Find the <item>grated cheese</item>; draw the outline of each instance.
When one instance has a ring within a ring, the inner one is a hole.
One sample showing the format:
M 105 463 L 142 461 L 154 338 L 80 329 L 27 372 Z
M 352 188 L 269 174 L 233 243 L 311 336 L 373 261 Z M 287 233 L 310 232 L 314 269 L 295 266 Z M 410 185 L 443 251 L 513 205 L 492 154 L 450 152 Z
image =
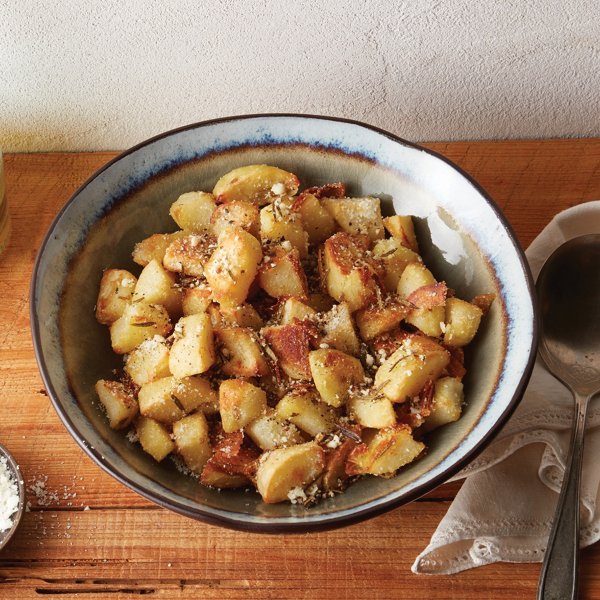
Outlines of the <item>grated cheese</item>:
M 19 496 L 17 483 L 13 477 L 8 465 L 7 457 L 1 456 L 0 459 L 0 532 L 10 529 L 13 524 L 12 515 L 18 510 Z

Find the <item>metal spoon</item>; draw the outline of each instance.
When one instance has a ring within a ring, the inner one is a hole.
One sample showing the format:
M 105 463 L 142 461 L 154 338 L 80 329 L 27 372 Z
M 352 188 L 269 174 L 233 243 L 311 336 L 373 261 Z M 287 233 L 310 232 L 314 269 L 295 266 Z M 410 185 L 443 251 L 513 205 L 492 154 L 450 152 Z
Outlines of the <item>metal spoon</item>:
M 537 600 L 577 598 L 578 583 L 580 481 L 586 413 L 589 399 L 600 391 L 600 233 L 572 239 L 561 246 L 552 254 L 542 268 L 536 283 L 542 326 L 539 353 L 550 372 L 571 390 L 576 403 L 569 451 L 564 477 L 539 581 Z

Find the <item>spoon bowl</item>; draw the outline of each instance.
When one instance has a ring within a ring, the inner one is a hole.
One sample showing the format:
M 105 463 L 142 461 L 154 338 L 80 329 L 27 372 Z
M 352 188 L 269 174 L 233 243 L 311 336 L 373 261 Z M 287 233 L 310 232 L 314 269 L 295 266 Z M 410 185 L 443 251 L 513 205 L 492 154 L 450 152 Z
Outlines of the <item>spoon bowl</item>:
M 541 270 L 536 285 L 542 326 L 539 349 L 540 355 L 551 373 L 572 391 L 576 405 L 569 451 L 561 490 L 540 578 L 538 600 L 577 598 L 578 588 L 579 516 L 579 498 L 585 424 L 588 403 L 592 396 L 600 391 L 600 233 L 575 238 L 560 246 L 548 259 Z

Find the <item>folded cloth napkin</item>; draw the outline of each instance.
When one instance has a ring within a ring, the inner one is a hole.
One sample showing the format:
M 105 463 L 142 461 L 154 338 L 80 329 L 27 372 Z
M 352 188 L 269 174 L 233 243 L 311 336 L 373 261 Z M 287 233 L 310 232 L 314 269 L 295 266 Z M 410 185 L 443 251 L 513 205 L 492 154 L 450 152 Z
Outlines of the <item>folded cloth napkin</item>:
M 570 392 L 552 376 L 538 359 L 523 399 L 507 423 L 490 446 L 453 479 L 467 478 L 427 547 L 416 559 L 412 567 L 414 573 L 449 574 L 498 561 L 517 562 L 542 561 L 550 530 L 567 457 L 574 404 Z M 581 490 L 581 546 L 588 546 L 600 539 L 600 473 L 597 458 L 600 454 L 600 401 L 590 403 L 587 420 Z M 557 215 L 528 248 L 526 254 L 535 280 L 547 257 L 565 241 L 581 235 L 600 232 L 600 200 L 572 207 Z

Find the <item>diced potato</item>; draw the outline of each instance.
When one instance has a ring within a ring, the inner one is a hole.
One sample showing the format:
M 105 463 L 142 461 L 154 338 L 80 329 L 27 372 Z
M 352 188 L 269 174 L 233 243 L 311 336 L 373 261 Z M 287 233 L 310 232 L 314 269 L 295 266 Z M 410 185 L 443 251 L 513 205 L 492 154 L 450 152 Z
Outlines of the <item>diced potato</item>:
M 146 266 L 152 259 L 162 263 L 167 249 L 174 240 L 186 235 L 182 230 L 177 232 L 168 234 L 154 234 L 147 238 L 137 243 L 134 247 L 132 254 L 134 262 L 142 266 Z
M 487 315 L 487 314 L 491 307 L 496 295 L 492 293 L 482 294 L 476 296 L 472 298 L 471 303 L 478 307 L 482 310 L 483 316 Z
M 301 214 L 303 226 L 308 235 L 309 243 L 315 245 L 322 243 L 329 237 L 334 234 L 337 228 L 336 221 L 322 205 L 320 200 L 314 195 L 310 193 L 302 193 L 294 202 L 292 206 L 292 211 Z
M 142 385 L 138 393 L 138 399 L 140 411 L 142 415 L 164 423 L 172 423 L 182 418 L 186 413 L 183 406 L 173 393 L 176 385 L 176 381 L 174 377 L 168 376 Z
M 167 310 L 161 305 L 148 304 L 144 302 L 138 302 L 127 305 L 122 316 L 110 325 L 111 344 L 114 352 L 118 354 L 124 354 L 132 351 L 144 341 L 157 335 L 165 337 L 170 333 L 172 328 Z
M 326 404 L 318 401 L 315 393 L 310 391 L 295 390 L 284 396 L 278 403 L 276 407 L 276 413 L 278 418 L 282 420 L 288 420 L 300 429 L 313 437 L 321 433 L 330 433 L 335 427 L 335 414 L 331 408 Z
M 290 324 L 278 326 L 267 327 L 262 330 L 262 334 L 276 356 L 281 369 L 292 379 L 310 379 L 311 373 L 309 362 L 310 343 L 315 338 L 315 327 L 307 321 L 295 322 Z
M 374 258 L 379 259 L 383 264 L 385 271 L 384 279 L 386 288 L 389 292 L 396 292 L 401 275 L 408 264 L 412 262 L 422 262 L 420 255 L 406 247 L 402 245 L 400 241 L 395 238 L 389 238 L 377 241 L 373 248 L 373 254 Z
M 301 258 L 305 258 L 308 254 L 308 235 L 303 226 L 302 218 L 300 214 L 291 210 L 291 201 L 284 199 L 276 199 L 273 203 L 262 208 L 260 212 L 260 236 L 263 241 L 277 241 L 286 240 L 294 247 L 298 250 Z
M 105 325 L 109 325 L 121 317 L 127 305 L 131 301 L 134 289 L 137 282 L 137 278 L 128 271 L 120 269 L 108 269 L 103 272 L 100 284 L 98 297 L 96 304 L 96 317 L 97 321 Z
M 285 448 L 281 448 L 268 452 L 260 461 L 256 475 L 256 486 L 264 501 L 268 503 L 277 503 L 288 499 L 288 495 L 294 488 L 302 488 L 311 483 L 322 473 L 325 465 L 325 455 L 323 449 L 314 441 Z
M 216 207 L 214 196 L 212 194 L 200 191 L 193 191 L 182 194 L 171 206 L 169 213 L 181 229 L 187 231 L 195 233 L 204 233 L 209 231 L 211 216 Z
M 228 473 L 215 464 L 210 462 L 207 462 L 202 471 L 200 481 L 203 485 L 221 489 L 226 489 L 244 487 L 251 484 L 248 478 L 241 475 L 232 475 Z
M 158 337 L 146 340 L 128 354 L 124 369 L 131 379 L 136 385 L 140 386 L 160 378 L 170 376 L 169 363 L 169 350 L 163 337 Z
M 412 250 L 417 253 L 419 253 L 418 245 L 414 229 L 413 221 L 411 216 L 394 215 L 394 216 L 384 218 L 383 223 L 388 232 L 404 246 Z
M 362 383 L 365 375 L 361 364 L 359 360 L 341 351 L 330 349 L 320 349 L 310 352 L 309 359 L 311 373 L 316 387 L 323 401 L 334 407 L 339 407 L 345 402 L 349 394 L 349 386 Z
M 323 259 L 326 279 L 325 283 L 328 293 L 339 302 L 346 301 L 353 312 L 375 301 L 380 291 L 378 283 L 383 274 L 382 266 L 366 254 L 368 247 L 368 238 L 341 232 L 329 238 L 324 245 Z
M 234 432 L 244 427 L 265 413 L 267 406 L 265 393 L 262 389 L 257 387 L 246 381 L 239 379 L 231 379 L 222 382 L 219 389 L 219 401 L 223 430 L 226 432 Z
M 140 443 L 145 452 L 149 454 L 158 462 L 162 461 L 166 456 L 175 450 L 175 445 L 167 428 L 162 424 L 150 418 L 140 416 L 136 422 L 136 430 L 138 437 Z
M 180 289 L 176 287 L 176 279 L 174 275 L 166 270 L 156 259 L 152 259 L 143 269 L 136 284 L 133 296 L 133 303 L 141 301 L 151 304 L 159 304 L 165 307 L 172 318 L 177 318 L 181 315 L 182 309 L 182 294 Z
M 173 435 L 176 447 L 178 452 L 182 457 L 188 468 L 194 472 L 200 474 L 212 454 L 212 449 L 209 440 L 209 426 L 203 413 L 197 413 L 185 417 L 173 424 Z
M 177 336 L 170 350 L 169 363 L 169 368 L 172 374 L 179 379 L 192 375 L 203 373 L 209 369 L 216 360 L 213 338 L 213 330 L 210 318 L 206 313 L 185 316 L 179 320 L 175 329 Z
M 213 188 L 213 193 L 219 203 L 241 200 L 252 202 L 261 205 L 270 201 L 273 197 L 285 194 L 292 196 L 296 194 L 299 186 L 298 176 L 273 166 L 265 165 L 249 165 L 234 169 L 221 177 Z
M 380 199 L 372 197 L 362 197 L 358 198 L 323 198 L 322 203 L 326 210 L 331 214 L 342 230 L 350 234 L 365 235 L 372 241 L 381 239 L 385 236 L 380 206 Z
M 391 476 L 401 467 L 416 459 L 426 446 L 422 443 L 413 439 L 410 426 L 401 424 L 379 430 L 369 442 L 360 444 L 349 454 L 346 472 L 351 475 L 369 474 L 383 476 Z
M 417 395 L 427 381 L 437 379 L 450 361 L 450 355 L 445 349 L 434 341 L 424 336 L 412 335 L 407 337 L 400 347 L 380 366 L 376 373 L 374 381 L 375 387 L 393 402 L 402 402 L 411 396 Z
M 360 342 L 357 336 L 349 307 L 345 301 L 332 307 L 330 311 L 324 316 L 323 329 L 325 334 L 323 338 L 322 342 L 327 344 L 340 351 L 357 356 L 360 351 Z
M 138 412 L 138 404 L 132 392 L 129 390 L 120 382 L 100 379 L 96 382 L 95 389 L 109 419 L 109 424 L 112 429 L 122 429 L 130 424 Z
M 257 239 L 245 230 L 238 228 L 232 228 L 222 232 L 218 239 L 217 247 L 205 267 L 205 276 L 213 292 L 213 296 L 219 303 L 236 306 L 245 302 L 251 285 L 258 271 L 258 266 L 262 260 L 262 248 Z
M 455 297 L 446 299 L 445 322 L 444 343 L 450 346 L 461 347 L 466 345 L 471 342 L 479 327 L 483 312 L 478 306 Z
M 302 267 L 297 249 L 293 248 L 286 250 L 281 246 L 277 246 L 272 250 L 268 260 L 262 264 L 259 271 L 258 280 L 260 287 L 264 289 L 269 295 L 275 298 L 288 297 L 306 298 L 308 291 L 308 286 L 306 276 Z
M 221 320 L 223 325 L 228 325 L 240 327 L 244 327 L 259 330 L 264 324 L 262 319 L 254 307 L 250 304 L 245 303 L 238 306 L 232 306 L 225 304 L 220 306 L 219 309 Z
M 301 443 L 304 441 L 298 429 L 292 423 L 278 419 L 274 410 L 268 410 L 265 414 L 254 420 L 245 427 L 245 431 L 257 446 L 263 450 L 272 450 L 279 447 L 284 447 Z
M 320 186 L 313 186 L 308 188 L 303 191 L 303 194 L 313 194 L 317 199 L 330 198 L 344 198 L 346 195 L 346 185 L 342 182 L 336 182 L 332 183 L 328 183 Z
M 293 323 L 296 320 L 300 321 L 307 319 L 316 315 L 316 311 L 311 307 L 295 297 L 289 297 L 284 303 L 281 309 L 280 317 L 280 321 L 282 325 Z
M 391 426 L 396 423 L 396 414 L 392 402 L 386 397 L 382 395 L 377 396 L 369 395 L 365 396 L 359 395 L 353 395 L 347 401 L 348 412 L 357 423 L 366 428 L 382 428 Z
M 254 204 L 250 202 L 240 200 L 225 203 L 218 206 L 212 215 L 210 224 L 212 233 L 217 237 L 226 229 L 233 227 L 238 227 L 247 231 L 258 238 L 260 228 L 258 207 Z
M 388 297 L 381 304 L 377 303 L 360 310 L 355 313 L 356 322 L 361 336 L 363 340 L 368 341 L 384 333 L 392 330 L 398 327 L 403 319 L 407 317 L 411 311 L 410 306 L 398 297 Z
M 434 277 L 427 267 L 421 263 L 412 262 L 407 265 L 402 274 L 399 281 L 397 291 L 398 295 L 404 299 L 408 299 L 410 295 L 420 288 L 427 286 L 431 286 L 437 283 Z M 442 329 L 445 319 L 445 310 L 444 306 L 435 306 L 431 308 L 418 308 L 413 310 L 406 316 L 405 320 L 416 327 L 425 334 L 432 337 L 440 337 L 442 333 Z
M 341 444 L 331 451 L 326 454 L 326 464 L 325 469 L 322 475 L 322 482 L 323 488 L 327 491 L 342 491 L 348 478 L 346 471 L 346 463 L 349 456 L 352 451 L 356 446 L 357 442 L 346 437 Z
M 261 346 L 254 331 L 250 328 L 236 327 L 222 327 L 215 330 L 215 335 L 223 362 L 221 370 L 226 376 L 247 377 L 263 376 L 270 373 L 270 368 L 263 354 Z
M 202 277 L 204 273 L 204 266 L 208 261 L 214 246 L 214 239 L 206 235 L 194 234 L 176 238 L 167 248 L 162 261 L 165 268 L 170 271 L 180 273 L 194 277 Z
M 141 414 L 145 416 L 164 423 L 172 423 L 182 418 L 188 413 L 197 410 L 205 414 L 213 414 L 218 411 L 218 396 L 216 391 L 212 389 L 208 381 L 199 377 L 188 377 L 178 380 L 174 377 L 167 376 L 142 385 L 138 393 L 138 398 Z
M 430 431 L 444 425 L 458 420 L 461 416 L 464 399 L 463 384 L 459 379 L 452 377 L 442 377 L 435 382 L 435 387 L 430 414 L 425 419 L 423 426 L 424 431 Z
M 212 301 L 211 292 L 208 287 L 203 286 L 201 287 L 184 288 L 183 292 L 182 301 L 182 311 L 184 316 L 188 316 L 194 314 L 205 313 Z

